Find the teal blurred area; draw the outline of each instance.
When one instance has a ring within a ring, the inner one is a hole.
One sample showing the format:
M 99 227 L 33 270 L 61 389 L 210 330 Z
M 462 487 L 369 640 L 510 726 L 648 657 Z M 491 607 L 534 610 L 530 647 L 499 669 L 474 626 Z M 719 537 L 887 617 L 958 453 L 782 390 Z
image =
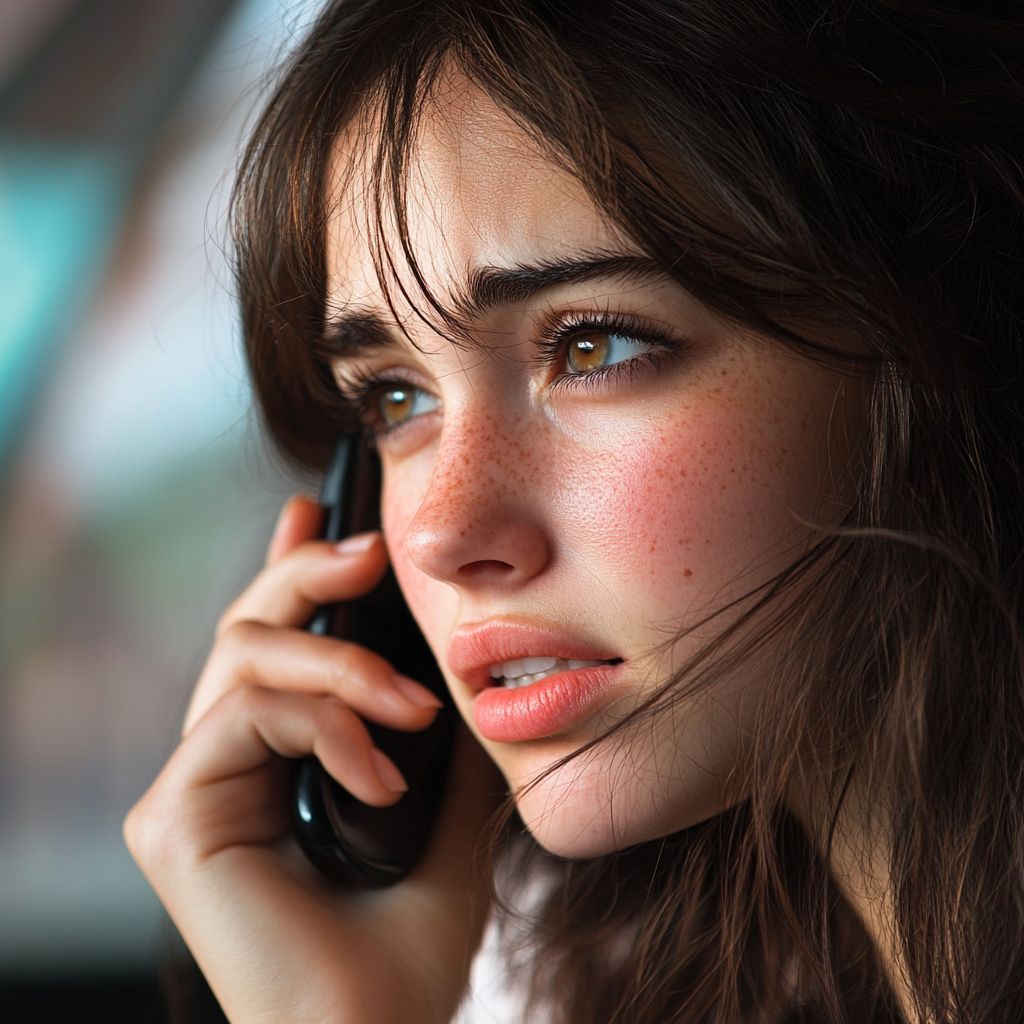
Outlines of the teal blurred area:
M 0 1020 L 45 1022 L 41 992 L 104 992 L 119 978 L 135 993 L 167 954 L 170 925 L 120 841 L 120 822 L 173 748 L 188 695 L 202 663 L 217 615 L 258 566 L 282 497 L 302 484 L 267 458 L 254 421 L 232 294 L 224 218 L 233 161 L 275 64 L 316 12 L 320 0 L 0 0 Z M 64 1007 L 51 1019 L 81 1019 Z M 119 1020 L 112 1006 L 96 1019 Z
M 72 329 L 76 315 L 95 292 L 116 235 L 124 200 L 130 189 L 131 163 L 127 157 L 109 149 L 52 141 L 0 136 L 0 321 L 0 466 L 11 452 L 54 355 Z
M 8 52 L 8 73 L 0 91 L 0 254 L 3 284 L 0 304 L 0 461 L 10 452 L 54 350 L 69 330 L 74 316 L 94 290 L 107 259 L 132 184 L 181 89 L 237 0 L 30 0 L 5 0 L 0 16 L 21 30 L 28 50 Z M 25 10 L 42 8 L 50 17 L 26 22 Z M 25 24 L 36 26 L 25 39 Z

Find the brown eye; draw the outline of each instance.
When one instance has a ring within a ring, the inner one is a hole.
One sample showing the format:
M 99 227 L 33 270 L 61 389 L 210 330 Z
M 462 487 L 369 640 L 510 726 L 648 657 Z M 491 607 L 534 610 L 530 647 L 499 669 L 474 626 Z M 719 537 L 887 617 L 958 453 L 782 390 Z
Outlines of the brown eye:
M 655 350 L 658 346 L 625 334 L 600 331 L 593 331 L 573 335 L 567 344 L 566 355 L 567 370 L 571 374 L 587 374 L 628 360 L 634 357 Z
M 598 369 L 606 364 L 610 349 L 609 335 L 602 333 L 593 333 L 577 336 L 571 340 L 568 346 L 567 358 L 570 369 L 576 372 L 584 372 Z
M 419 388 L 410 387 L 388 387 L 380 394 L 379 409 L 382 420 L 388 427 L 404 423 L 419 415 L 439 409 L 439 402 L 434 396 Z
M 411 391 L 406 389 L 392 388 L 384 392 L 380 400 L 380 409 L 383 420 L 389 425 L 400 423 L 408 418 L 413 408 L 413 395 Z

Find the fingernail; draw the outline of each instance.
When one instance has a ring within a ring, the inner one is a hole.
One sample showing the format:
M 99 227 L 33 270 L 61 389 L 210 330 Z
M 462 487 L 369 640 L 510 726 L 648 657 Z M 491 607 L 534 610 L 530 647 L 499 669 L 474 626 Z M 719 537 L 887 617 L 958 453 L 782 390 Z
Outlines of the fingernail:
M 441 708 L 444 702 L 425 686 L 403 675 L 396 673 L 393 677 L 393 683 L 395 687 L 408 701 L 421 708 Z
M 374 545 L 380 536 L 379 530 L 353 535 L 335 545 L 335 551 L 339 554 L 348 556 L 364 552 Z
M 392 761 L 378 748 L 372 748 L 370 754 L 374 767 L 379 779 L 386 789 L 392 792 L 403 793 L 408 790 L 408 786 L 402 774 Z

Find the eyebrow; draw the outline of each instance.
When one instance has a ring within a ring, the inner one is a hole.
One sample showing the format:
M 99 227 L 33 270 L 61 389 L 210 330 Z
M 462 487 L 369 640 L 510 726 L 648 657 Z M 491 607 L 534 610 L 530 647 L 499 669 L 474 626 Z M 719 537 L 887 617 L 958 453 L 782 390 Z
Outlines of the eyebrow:
M 529 299 L 541 290 L 557 285 L 611 277 L 639 282 L 668 276 L 663 266 L 645 255 L 602 253 L 567 260 L 515 265 L 507 268 L 483 267 L 473 273 L 464 292 L 455 294 L 450 309 L 441 315 L 456 321 L 477 321 L 494 310 L 514 306 Z M 339 311 L 325 321 L 324 340 L 331 356 L 353 356 L 367 349 L 393 347 L 399 344 L 394 323 L 375 311 L 355 307 Z

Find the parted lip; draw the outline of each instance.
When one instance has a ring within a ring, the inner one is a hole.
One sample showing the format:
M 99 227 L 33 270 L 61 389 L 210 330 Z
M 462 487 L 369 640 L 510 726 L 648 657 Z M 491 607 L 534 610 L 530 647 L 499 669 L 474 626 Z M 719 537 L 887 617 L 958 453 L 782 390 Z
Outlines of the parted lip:
M 610 660 L 621 657 L 605 644 L 575 635 L 569 630 L 518 619 L 495 618 L 481 622 L 464 624 L 456 629 L 449 640 L 446 654 L 449 668 L 455 676 L 475 690 L 482 690 L 494 684 L 488 671 L 492 665 L 533 656 L 552 656 L 569 660 Z

